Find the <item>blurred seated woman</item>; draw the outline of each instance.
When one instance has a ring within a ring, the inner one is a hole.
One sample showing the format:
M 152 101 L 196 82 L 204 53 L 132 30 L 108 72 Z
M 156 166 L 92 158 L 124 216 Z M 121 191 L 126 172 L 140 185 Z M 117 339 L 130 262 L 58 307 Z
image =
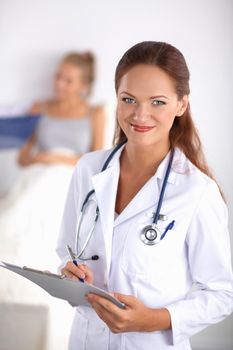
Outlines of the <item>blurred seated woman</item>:
M 55 97 L 51 100 L 35 103 L 29 112 L 31 114 L 41 114 L 42 117 L 36 132 L 22 148 L 19 155 L 19 164 L 26 166 L 36 163 L 52 164 L 61 163 L 74 165 L 83 153 L 102 148 L 103 144 L 103 107 L 91 106 L 87 98 L 89 96 L 94 78 L 94 59 L 91 53 L 80 54 L 76 53 L 71 53 L 62 60 L 57 72 L 54 85 Z
M 94 78 L 94 56 L 90 53 L 69 53 L 61 62 L 58 68 L 54 83 L 54 98 L 34 104 L 28 113 L 41 116 L 35 132 L 20 150 L 18 158 L 19 163 L 23 168 L 21 176 L 10 192 L 0 203 L 0 259 L 19 264 L 25 264 L 44 269 L 54 270 L 58 263 L 55 253 L 55 246 L 66 195 L 74 165 L 84 153 L 102 148 L 104 136 L 104 110 L 102 106 L 94 106 L 90 104 L 89 99 Z

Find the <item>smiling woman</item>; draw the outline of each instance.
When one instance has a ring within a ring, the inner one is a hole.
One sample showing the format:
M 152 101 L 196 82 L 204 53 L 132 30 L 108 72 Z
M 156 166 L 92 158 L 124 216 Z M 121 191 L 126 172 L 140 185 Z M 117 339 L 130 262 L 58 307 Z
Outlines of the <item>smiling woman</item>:
M 115 138 L 116 147 L 112 150 L 90 153 L 82 157 L 75 170 L 68 193 L 57 251 L 62 261 L 62 273 L 74 279 L 82 278 L 112 292 L 125 305 L 125 309 L 120 309 L 104 298 L 93 294 L 87 296 L 91 309 L 79 306 L 75 315 L 70 340 L 70 350 L 146 349 L 151 350 L 158 349 L 191 350 L 189 338 L 207 326 L 222 320 L 233 311 L 233 279 L 230 254 L 229 235 L 227 227 L 227 208 L 216 183 L 212 178 L 201 149 L 201 143 L 191 117 L 188 98 L 189 94 L 189 72 L 183 55 L 173 46 L 160 42 L 142 42 L 129 49 L 122 57 L 116 69 L 115 80 L 117 99 L 117 126 Z M 66 249 L 67 243 L 73 248 L 82 247 L 87 237 L 88 223 L 94 220 L 95 216 L 86 215 L 86 223 L 76 236 L 77 222 L 82 214 L 83 207 L 89 198 L 96 201 L 98 217 L 91 238 L 82 253 L 77 267 L 69 260 Z M 88 259 L 94 254 L 98 255 L 98 260 Z M 86 265 L 81 263 L 86 258 Z
M 153 147 L 157 145 L 163 148 L 165 153 L 170 149 L 169 132 L 173 124 L 175 117 L 181 116 L 187 107 L 188 101 L 187 95 L 185 95 L 179 100 L 175 90 L 175 86 L 173 81 L 166 72 L 160 68 L 149 65 L 137 65 L 128 71 L 122 78 L 117 92 L 118 102 L 118 107 L 117 111 L 118 119 L 118 123 L 128 139 L 137 137 L 137 132 L 146 133 L 146 138 L 138 137 L 139 142 L 146 142 Z

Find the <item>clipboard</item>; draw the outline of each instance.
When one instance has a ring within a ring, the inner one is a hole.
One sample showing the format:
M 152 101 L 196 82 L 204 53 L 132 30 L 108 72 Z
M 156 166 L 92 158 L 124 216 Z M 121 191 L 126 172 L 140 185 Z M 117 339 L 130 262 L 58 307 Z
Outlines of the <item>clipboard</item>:
M 106 291 L 94 286 L 94 285 L 78 281 L 80 280 L 75 281 L 63 276 L 52 273 L 42 271 L 27 267 L 26 266 L 22 267 L 1 261 L 0 267 L 7 269 L 20 275 L 36 284 L 42 288 L 48 293 L 54 297 L 68 301 L 72 306 L 77 306 L 81 305 L 90 306 L 85 297 L 88 293 L 96 294 L 103 297 L 107 299 L 113 303 L 120 308 L 124 310 L 125 305 L 118 300 L 107 292 Z

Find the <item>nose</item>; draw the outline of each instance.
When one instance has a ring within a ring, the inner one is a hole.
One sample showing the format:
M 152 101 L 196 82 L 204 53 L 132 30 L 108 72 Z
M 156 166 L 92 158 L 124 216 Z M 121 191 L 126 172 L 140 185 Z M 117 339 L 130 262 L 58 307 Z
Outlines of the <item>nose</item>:
M 150 112 L 147 105 L 145 104 L 138 104 L 137 107 L 134 112 L 133 119 L 141 122 L 142 123 L 147 121 L 150 116 Z

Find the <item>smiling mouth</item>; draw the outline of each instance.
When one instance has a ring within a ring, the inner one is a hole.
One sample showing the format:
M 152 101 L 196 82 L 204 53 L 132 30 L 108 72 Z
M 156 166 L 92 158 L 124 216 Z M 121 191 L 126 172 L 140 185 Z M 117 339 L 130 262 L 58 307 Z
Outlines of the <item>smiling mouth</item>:
M 134 131 L 139 132 L 147 132 L 153 129 L 155 126 L 145 126 L 133 124 L 132 123 L 130 124 Z

